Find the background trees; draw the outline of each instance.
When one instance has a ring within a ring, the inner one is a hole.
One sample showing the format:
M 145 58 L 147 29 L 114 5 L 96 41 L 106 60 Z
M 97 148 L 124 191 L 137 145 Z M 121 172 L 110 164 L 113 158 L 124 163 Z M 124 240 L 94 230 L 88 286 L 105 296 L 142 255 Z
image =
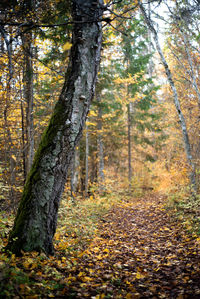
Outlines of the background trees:
M 199 36 L 198 3 L 191 1 L 162 2 L 158 8 L 168 10 L 168 16 L 161 14 L 158 20 L 157 2 L 145 6 L 145 11 L 152 21 L 160 23 L 164 17 L 165 31 L 161 40 L 162 51 L 172 75 L 182 113 L 186 125 L 192 164 L 188 163 L 184 150 L 180 128 L 180 121 L 177 117 L 172 100 L 172 92 L 167 83 L 164 69 L 160 66 L 150 31 L 145 24 L 145 20 L 138 6 L 131 1 L 113 3 L 107 0 L 103 26 L 104 34 L 101 64 L 96 92 L 87 121 L 87 131 L 83 131 L 83 136 L 76 148 L 75 164 L 71 164 L 72 179 L 68 178 L 64 194 L 72 194 L 75 203 L 80 195 L 95 198 L 95 194 L 106 194 L 117 185 L 122 187 L 126 190 L 142 192 L 147 189 L 165 192 L 187 187 L 189 175 L 193 169 L 193 177 L 197 179 L 196 188 L 198 190 L 199 165 L 199 57 Z M 71 45 L 72 26 L 70 12 L 70 1 L 49 1 L 42 3 L 34 1 L 21 2 L 14 1 L 0 7 L 1 19 L 0 25 L 1 43 L 0 71 L 1 79 L 1 112 L 0 125 L 1 163 L 0 168 L 1 204 L 4 209 L 16 210 L 34 153 L 38 147 L 43 130 L 46 128 L 55 104 L 61 91 L 68 62 Z M 154 26 L 159 37 L 159 27 Z

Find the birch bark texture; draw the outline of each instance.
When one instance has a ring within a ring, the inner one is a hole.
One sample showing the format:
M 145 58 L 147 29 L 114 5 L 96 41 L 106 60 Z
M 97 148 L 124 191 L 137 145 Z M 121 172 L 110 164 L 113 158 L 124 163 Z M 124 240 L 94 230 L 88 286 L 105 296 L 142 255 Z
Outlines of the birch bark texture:
M 18 255 L 23 251 L 42 251 L 49 255 L 54 254 L 53 237 L 56 230 L 58 209 L 61 195 L 63 191 L 69 167 L 77 144 L 80 138 L 91 101 L 93 97 L 100 59 L 101 44 L 102 36 L 102 26 L 100 21 L 102 14 L 103 0 L 72 0 L 73 31 L 72 36 L 72 45 L 68 69 L 66 73 L 65 82 L 60 96 L 55 108 L 49 124 L 42 137 L 41 142 L 35 156 L 33 164 L 25 185 L 22 197 L 12 231 L 11 231 L 6 249 Z
M 156 48 L 159 54 L 160 58 L 165 70 L 166 75 L 172 91 L 173 95 L 174 104 L 178 115 L 181 127 L 185 151 L 188 163 L 189 164 L 191 169 L 190 174 L 190 182 L 192 187 L 196 192 L 197 188 L 195 173 L 195 166 L 193 160 L 191 149 L 191 147 L 189 139 L 188 132 L 184 116 L 182 112 L 179 100 L 178 95 L 174 82 L 172 75 L 167 62 L 163 53 L 158 39 L 158 35 L 151 20 L 148 16 L 142 3 L 139 0 L 139 6 L 142 13 L 144 17 L 144 19 L 148 27 L 151 31 L 155 42 Z

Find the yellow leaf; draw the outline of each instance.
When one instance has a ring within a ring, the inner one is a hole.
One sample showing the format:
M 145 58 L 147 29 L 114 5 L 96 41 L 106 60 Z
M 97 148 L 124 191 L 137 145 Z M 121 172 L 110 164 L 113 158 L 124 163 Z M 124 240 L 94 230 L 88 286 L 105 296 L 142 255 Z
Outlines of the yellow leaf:
M 105 252 L 109 253 L 109 249 L 107 248 L 106 248 L 102 251 Z
M 97 116 L 97 113 L 96 112 L 91 110 L 88 115 L 91 116 Z
M 67 42 L 66 42 L 63 47 L 63 50 L 66 51 L 70 49 L 72 45 L 71 43 Z
M 100 255 L 96 256 L 96 258 L 100 260 L 104 257 L 102 255 Z
M 81 277 L 85 275 L 87 273 L 83 272 L 79 272 L 78 277 Z
M 12 159 L 16 162 L 16 157 L 13 155 L 11 155 Z
M 136 278 L 139 279 L 141 279 L 145 278 L 145 275 L 140 272 L 137 272 L 136 274 Z
M 88 121 L 86 122 L 87 126 L 96 126 L 96 123 L 93 123 Z
M 98 252 L 99 251 L 99 247 L 94 247 L 93 250 L 94 252 Z
M 91 278 L 87 276 L 83 277 L 80 279 L 84 282 L 88 282 L 92 281 L 92 278 Z

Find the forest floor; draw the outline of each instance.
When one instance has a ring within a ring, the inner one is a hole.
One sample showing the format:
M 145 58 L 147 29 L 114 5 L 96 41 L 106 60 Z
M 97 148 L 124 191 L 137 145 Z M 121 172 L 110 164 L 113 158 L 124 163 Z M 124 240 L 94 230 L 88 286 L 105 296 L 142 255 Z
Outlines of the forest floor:
M 58 241 L 56 255 L 49 258 L 36 253 L 26 254 L 21 258 L 11 257 L 8 265 L 8 259 L 4 254 L 2 265 L 4 274 L 0 276 L 0 280 L 3 286 L 0 298 L 93 298 L 97 299 L 104 298 L 175 298 L 179 299 L 186 298 L 200 298 L 200 238 L 195 234 L 187 233 L 182 223 L 169 211 L 164 206 L 165 202 L 164 197 L 155 194 L 141 199 L 119 202 L 101 216 L 94 236 L 78 250 L 64 254 L 65 241 Z M 79 246 L 77 234 L 73 233 L 70 238 Z M 60 232 L 56 239 L 62 238 Z

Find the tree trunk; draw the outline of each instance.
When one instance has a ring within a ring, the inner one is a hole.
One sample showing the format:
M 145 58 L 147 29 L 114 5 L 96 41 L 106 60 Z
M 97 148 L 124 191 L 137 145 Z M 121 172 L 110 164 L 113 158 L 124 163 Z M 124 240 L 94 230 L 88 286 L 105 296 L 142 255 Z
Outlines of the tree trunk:
M 127 105 L 128 115 L 128 176 L 129 184 L 129 188 L 131 188 L 132 174 L 132 166 L 131 159 L 132 161 L 131 148 L 131 123 L 132 103 L 130 103 Z
M 150 18 L 148 17 L 144 8 L 141 2 L 139 2 L 139 6 L 143 14 L 146 23 L 153 35 L 157 50 L 160 56 L 161 61 L 165 69 L 165 72 L 169 83 L 173 93 L 174 104 L 178 115 L 181 126 L 183 138 L 184 145 L 188 163 L 190 165 L 191 169 L 190 176 L 190 180 L 192 188 L 196 191 L 197 187 L 195 173 L 195 168 L 191 151 L 191 147 L 189 139 L 188 132 L 184 116 L 182 112 L 177 92 L 171 72 L 168 65 L 161 48 L 159 42 L 157 33 Z
M 27 175 L 30 170 L 33 162 L 34 152 L 34 134 L 33 113 L 33 72 L 32 51 L 32 33 L 27 33 L 23 36 L 22 40 L 24 52 L 24 71 L 23 75 L 24 89 L 24 96 L 26 103 L 26 145 L 25 149 L 26 159 L 26 173 Z
M 5 161 L 9 170 L 7 174 L 7 179 L 9 187 L 9 192 L 8 196 L 10 201 L 13 203 L 15 199 L 15 194 L 14 190 L 15 190 L 16 177 L 14 155 L 14 151 L 13 153 L 14 146 L 8 118 L 8 113 L 11 101 L 11 79 L 10 76 L 7 80 L 6 95 L 5 99 L 4 114 L 4 120 L 5 140 Z
M 23 166 L 23 170 L 24 182 L 25 184 L 27 174 L 26 171 L 26 162 L 25 147 L 25 133 L 24 118 L 24 114 L 23 103 L 21 100 L 21 122 L 22 138 L 22 152 Z
M 98 183 L 99 191 L 100 195 L 105 189 L 104 182 L 104 151 L 103 147 L 102 128 L 102 107 L 100 106 L 101 98 L 101 94 L 97 93 L 96 98 L 96 99 L 99 104 L 98 109 L 97 130 L 98 130 L 97 134 L 97 139 L 98 157 Z
M 75 203 L 75 199 L 74 196 L 78 189 L 79 180 L 80 174 L 79 176 L 80 160 L 80 149 L 78 148 L 76 148 L 75 151 L 72 164 L 71 175 L 71 197 L 73 202 Z
M 101 3 L 91 0 L 74 0 L 72 3 L 72 13 L 74 24 L 72 46 L 69 66 L 67 71 L 64 85 L 59 99 L 56 105 L 49 124 L 42 137 L 42 139 L 34 159 L 33 165 L 27 179 L 18 211 L 13 228 L 9 237 L 7 249 L 18 255 L 23 251 L 43 251 L 47 254 L 54 254 L 54 249 L 52 240 L 56 229 L 57 219 L 57 214 L 60 198 L 63 190 L 71 160 L 76 146 L 80 138 L 93 95 L 100 59 L 101 42 L 102 36 L 101 23 L 98 21 L 102 14 Z
M 89 162 L 88 164 L 89 160 L 89 137 L 88 126 L 86 125 L 85 131 L 86 129 L 85 144 L 85 197 L 89 196 L 88 195 L 88 186 L 89 170 Z

